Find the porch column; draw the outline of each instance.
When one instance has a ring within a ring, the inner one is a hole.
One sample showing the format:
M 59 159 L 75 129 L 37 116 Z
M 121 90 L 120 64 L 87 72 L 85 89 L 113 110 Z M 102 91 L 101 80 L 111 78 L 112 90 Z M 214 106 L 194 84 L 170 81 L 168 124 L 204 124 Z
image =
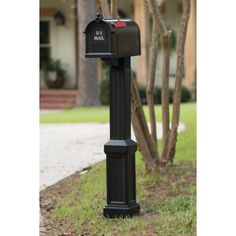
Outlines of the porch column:
M 191 8 L 189 21 L 188 26 L 186 41 L 185 50 L 185 82 L 186 86 L 190 89 L 194 89 L 193 88 L 195 80 L 196 68 L 196 0 L 191 0 Z
M 141 44 L 141 56 L 140 56 L 136 58 L 137 62 L 136 69 L 137 80 L 139 85 L 141 85 L 145 86 L 147 82 L 147 56 L 147 15 L 148 13 L 145 5 L 145 1 L 143 0 L 134 0 L 134 15 L 135 20 L 138 24 L 140 28 Z
M 77 0 L 78 30 L 77 28 L 78 38 L 78 88 L 79 90 L 78 105 L 85 106 L 96 105 L 100 105 L 99 93 L 99 89 L 97 80 L 96 59 L 89 59 L 85 58 L 85 36 L 84 31 L 88 23 L 93 20 L 96 16 L 96 0 Z

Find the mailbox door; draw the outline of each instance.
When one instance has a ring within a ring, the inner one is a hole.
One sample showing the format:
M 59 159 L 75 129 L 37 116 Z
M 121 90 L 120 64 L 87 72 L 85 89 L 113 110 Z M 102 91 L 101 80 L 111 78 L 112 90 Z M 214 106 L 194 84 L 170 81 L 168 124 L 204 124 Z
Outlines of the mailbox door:
M 94 57 L 111 56 L 113 55 L 112 50 L 112 41 L 111 36 L 112 38 L 112 33 L 109 27 L 104 23 L 103 22 L 97 23 L 94 22 L 94 24 L 90 25 L 88 32 L 86 32 L 86 56 L 89 57 Z

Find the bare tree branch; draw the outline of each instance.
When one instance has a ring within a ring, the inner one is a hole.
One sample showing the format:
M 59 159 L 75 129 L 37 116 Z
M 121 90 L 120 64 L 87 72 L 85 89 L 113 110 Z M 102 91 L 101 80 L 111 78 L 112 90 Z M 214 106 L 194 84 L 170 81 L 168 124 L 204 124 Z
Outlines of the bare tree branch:
M 139 122 L 139 126 L 141 127 L 143 133 L 144 139 L 139 140 L 142 142 L 147 142 L 147 145 L 150 150 L 151 155 L 152 159 L 158 160 L 159 158 L 156 144 L 149 133 L 147 123 L 143 109 L 143 108 L 139 94 L 138 89 L 137 83 L 135 79 L 133 77 L 132 80 L 132 84 L 131 89 L 132 97 L 133 111 L 132 115 L 136 115 L 138 119 L 137 118 L 137 122 Z M 138 127 L 133 123 L 133 122 L 132 123 L 133 127 Z M 136 136 L 136 132 L 135 128 L 134 129 L 135 134 Z
M 112 18 L 116 18 L 118 16 L 117 1 L 118 0 L 111 0 L 111 4 L 110 2 L 111 6 L 111 16 Z
M 177 130 L 179 122 L 180 113 L 181 93 L 182 80 L 184 71 L 184 52 L 187 29 L 190 13 L 190 0 L 183 0 L 183 13 L 181 21 L 178 39 L 177 48 L 177 58 L 176 77 L 174 90 L 173 101 L 173 113 L 171 129 L 169 138 L 169 142 L 167 150 L 166 160 L 168 161 L 172 161 L 174 157 L 176 145 L 177 137 Z
M 169 34 L 167 29 L 161 16 L 161 15 L 158 4 L 157 3 L 155 0 L 149 0 L 150 4 L 150 5 L 153 10 L 154 19 L 155 19 L 159 30 L 161 35 L 161 37 L 167 37 L 168 39 Z
M 157 46 L 158 34 L 156 21 L 153 19 L 152 22 L 152 31 L 151 50 L 151 54 L 149 66 L 149 73 L 147 85 L 146 90 L 147 102 L 149 111 L 151 128 L 151 135 L 157 146 L 157 140 L 156 121 L 155 113 L 154 100 L 154 86 L 156 70 L 157 56 Z M 153 11 L 151 7 L 149 7 L 150 12 L 153 18 Z
M 184 47 L 190 10 L 190 0 L 183 0 L 184 8 L 178 40 L 177 51 L 177 61 L 176 78 L 174 91 L 173 114 L 171 130 L 169 130 L 169 52 L 169 33 L 161 16 L 159 8 L 166 0 L 148 0 L 152 16 L 153 16 L 152 35 L 152 43 L 150 67 L 149 72 L 150 70 L 147 87 L 147 97 L 151 122 L 151 135 L 149 132 L 146 119 L 138 90 L 136 81 L 132 78 L 132 84 L 131 88 L 132 98 L 132 123 L 139 148 L 146 165 L 147 170 L 151 171 L 160 169 L 173 159 L 175 152 L 177 133 L 177 129 L 179 121 L 180 109 L 181 87 L 181 83 L 183 75 L 184 61 Z M 153 91 L 155 79 L 157 52 L 157 28 L 160 33 L 160 38 L 163 50 L 162 79 L 162 106 L 163 138 L 162 160 L 160 160 L 157 148 L 156 127 L 153 96 Z M 111 0 L 112 7 L 110 13 L 108 2 L 107 0 L 99 0 L 100 2 L 104 18 L 110 18 L 115 16 L 117 11 L 117 2 Z
M 99 0 L 103 16 L 103 18 L 108 19 L 112 18 L 111 17 L 110 11 L 109 9 L 109 5 L 107 0 Z
M 145 164 L 148 171 L 151 171 L 155 169 L 155 165 L 146 140 L 144 136 L 142 128 L 138 119 L 137 113 L 134 110 L 134 103 L 132 103 L 132 117 L 131 115 L 133 128 L 135 131 L 135 135 L 139 148 L 140 151 Z
M 163 44 L 163 59 L 162 70 L 163 68 L 162 75 L 162 84 L 161 97 L 162 109 L 162 113 L 163 133 L 163 139 L 162 137 L 163 143 L 163 147 L 165 146 L 168 141 L 167 136 L 168 138 L 169 128 L 169 65 L 170 61 L 169 48 L 169 39 L 165 38 L 163 41 L 162 46 Z
M 160 33 L 160 38 L 163 50 L 162 79 L 162 96 L 161 94 L 162 102 L 162 113 L 163 133 L 163 139 L 162 137 L 163 142 L 163 146 L 164 148 L 166 144 L 167 146 L 167 139 L 169 131 L 169 33 L 166 26 L 165 25 L 160 12 L 159 7 L 161 3 L 159 1 L 159 5 L 155 0 L 148 0 L 150 1 L 150 5 L 153 10 L 153 15 Z
M 157 150 L 157 146 L 154 140 L 149 133 L 147 123 L 143 109 L 143 108 L 139 94 L 137 85 L 135 80 L 132 78 L 131 92 L 132 96 L 132 124 L 134 128 L 135 135 L 143 158 L 146 165 L 146 169 L 149 171 L 153 171 L 157 169 L 158 165 L 158 159 L 159 159 Z M 103 15 L 106 18 L 110 18 L 112 17 L 109 11 L 109 7 L 108 2 L 107 0 L 99 0 Z M 113 14 L 116 10 L 115 9 L 115 5 L 113 5 L 113 11 L 112 9 Z
M 166 0 L 156 0 L 157 4 L 157 5 L 160 9 L 166 2 Z

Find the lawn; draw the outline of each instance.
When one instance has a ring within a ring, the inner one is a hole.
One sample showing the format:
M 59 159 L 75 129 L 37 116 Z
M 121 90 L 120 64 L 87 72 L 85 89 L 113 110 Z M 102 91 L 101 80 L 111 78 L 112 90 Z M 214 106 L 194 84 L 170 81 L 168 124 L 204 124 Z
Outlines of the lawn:
M 85 174 L 81 175 L 77 173 L 53 186 L 50 187 L 40 193 L 40 202 L 42 212 L 49 235 L 66 235 L 66 233 L 71 233 L 71 235 L 158 235 L 163 236 L 192 235 L 196 235 L 196 170 L 195 166 L 196 156 L 196 104 L 183 104 L 181 107 L 181 122 L 185 123 L 187 127 L 186 131 L 182 133 L 178 136 L 177 149 L 174 164 L 168 166 L 166 170 L 160 173 L 147 174 L 139 152 L 137 152 L 136 157 L 137 187 L 137 200 L 141 206 L 141 214 L 132 218 L 118 219 L 107 219 L 102 216 L 102 210 L 106 199 L 105 166 L 105 161 L 95 165 Z M 40 117 L 41 123 L 86 122 L 108 122 L 109 116 L 107 107 L 102 107 L 98 108 L 83 108 L 71 110 L 66 110 L 56 114 L 45 114 Z M 160 120 L 161 110 L 159 106 L 156 109 L 157 118 Z M 145 111 L 147 114 L 147 109 L 145 106 Z
M 92 122 L 105 123 L 109 122 L 109 107 L 107 106 L 103 106 L 99 107 L 84 107 L 73 109 L 66 109 L 55 113 L 41 114 L 40 117 L 40 123 L 75 123 Z M 192 113 L 192 111 L 195 107 L 195 104 L 188 103 L 188 104 L 184 103 L 186 104 L 182 104 L 181 116 L 182 118 L 186 117 L 187 113 Z M 157 118 L 158 119 L 160 120 L 161 116 L 161 107 L 156 105 L 155 109 Z M 147 117 L 149 119 L 147 106 L 144 106 L 144 110 Z M 170 106 L 170 113 L 172 109 L 172 106 Z
M 92 122 L 105 123 L 109 121 L 109 108 L 106 106 L 103 106 L 99 107 L 84 107 L 76 109 L 67 109 L 57 113 L 43 114 L 40 115 L 40 122 L 43 123 L 75 123 L 88 122 Z

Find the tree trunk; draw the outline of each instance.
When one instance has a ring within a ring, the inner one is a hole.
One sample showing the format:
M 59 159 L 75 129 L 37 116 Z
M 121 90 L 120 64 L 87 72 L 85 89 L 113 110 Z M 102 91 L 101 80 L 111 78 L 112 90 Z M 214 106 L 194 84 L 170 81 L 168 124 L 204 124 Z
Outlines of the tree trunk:
M 159 8 L 161 6 L 161 2 L 160 1 L 156 2 L 155 0 L 148 0 L 150 1 L 150 5 L 153 10 L 153 18 L 156 22 L 160 35 L 161 44 L 163 49 L 163 54 L 162 75 L 162 87 L 161 91 L 162 95 L 161 97 L 162 109 L 162 113 L 163 133 L 162 138 L 163 146 L 164 148 L 168 141 L 167 139 L 169 131 L 169 34 L 167 29 L 161 16 L 161 14 Z
M 117 18 L 118 16 L 117 4 L 117 0 L 111 0 L 111 17 L 113 18 Z
M 103 16 L 103 18 L 107 19 L 111 19 L 111 15 L 109 7 L 108 0 L 99 0 Z
M 171 161 L 173 160 L 175 153 L 177 138 L 177 130 L 179 122 L 180 113 L 181 93 L 182 80 L 184 71 L 184 53 L 186 36 L 187 28 L 190 12 L 190 0 L 183 0 L 183 13 L 181 21 L 179 34 L 178 38 L 177 49 L 177 58 L 176 77 L 174 90 L 173 99 L 173 112 L 171 129 L 169 137 L 169 141 L 165 158 L 166 162 Z
M 147 122 L 139 94 L 136 80 L 132 77 L 131 95 L 132 93 L 132 122 L 139 149 L 148 171 L 156 171 L 165 166 L 168 162 L 172 160 L 175 153 L 175 149 L 177 133 L 177 129 L 179 120 L 181 89 L 181 82 L 183 75 L 184 46 L 186 35 L 186 30 L 189 16 L 190 0 L 184 0 L 184 9 L 179 36 L 177 48 L 177 62 L 176 79 L 174 93 L 173 115 L 171 131 L 169 129 L 169 34 L 161 16 L 159 8 L 163 1 L 148 0 L 153 18 L 152 43 L 152 54 L 150 64 L 150 72 L 147 87 L 147 96 L 151 122 L 151 135 L 149 132 Z M 163 114 L 162 118 L 163 126 L 163 142 L 162 159 L 160 160 L 157 148 L 156 127 L 153 96 L 153 90 L 154 86 L 156 69 L 155 69 L 157 57 L 157 38 L 156 27 L 159 30 L 161 38 L 161 42 L 163 50 L 162 93 L 162 108 Z M 100 4 L 104 18 L 111 18 L 111 11 L 113 16 L 117 10 L 115 10 L 117 6 L 113 0 L 110 13 L 108 2 L 107 0 L 100 0 Z
M 96 0 L 78 0 L 78 14 L 79 18 L 78 25 L 79 47 L 79 65 L 78 63 L 79 71 L 78 85 L 79 89 L 79 96 L 78 105 L 83 106 L 100 105 L 99 92 L 96 70 L 96 59 L 88 59 L 84 57 L 85 51 L 85 40 L 84 31 L 86 27 L 89 22 L 95 19 L 96 15 Z
M 139 148 L 140 151 L 145 162 L 147 170 L 152 171 L 156 169 L 157 169 L 158 157 L 157 147 L 149 132 L 142 105 L 137 86 L 137 82 L 133 77 L 132 79 L 132 84 L 131 88 L 132 98 L 132 123 L 135 135 Z
M 168 143 L 169 125 L 169 65 L 170 61 L 169 50 L 169 40 L 167 37 L 163 37 L 163 61 L 162 70 L 163 68 L 162 77 L 162 84 L 161 95 L 162 111 L 162 115 L 163 131 L 163 135 L 162 140 L 163 148 Z
M 150 119 L 151 127 L 151 135 L 157 147 L 157 139 L 156 122 L 154 102 L 154 86 L 156 69 L 157 57 L 157 38 L 158 38 L 156 21 L 154 19 L 152 22 L 152 33 L 151 52 L 150 63 L 148 81 L 146 91 L 147 102 L 148 106 Z

